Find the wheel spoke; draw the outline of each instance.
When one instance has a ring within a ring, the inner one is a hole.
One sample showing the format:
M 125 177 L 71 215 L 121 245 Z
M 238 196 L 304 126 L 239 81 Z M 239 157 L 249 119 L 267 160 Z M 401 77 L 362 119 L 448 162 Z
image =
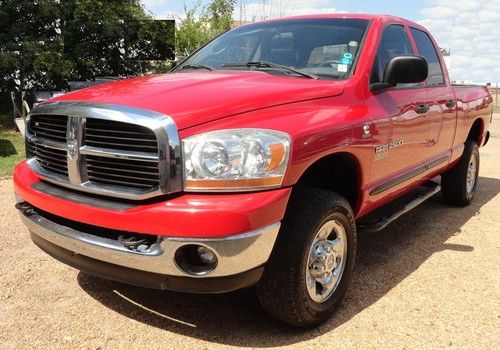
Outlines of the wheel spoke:
M 306 284 L 308 291 L 310 295 L 317 295 L 316 279 L 310 274 L 309 273 L 306 277 Z
M 344 253 L 344 247 L 345 249 L 344 241 L 339 237 L 337 237 L 337 238 L 331 241 L 331 246 L 333 250 L 336 254 L 337 256 L 341 256 L 342 257 Z
M 335 226 L 335 222 L 334 221 L 330 221 L 326 223 L 321 227 L 317 237 L 320 240 L 325 240 L 329 237 L 333 230 Z

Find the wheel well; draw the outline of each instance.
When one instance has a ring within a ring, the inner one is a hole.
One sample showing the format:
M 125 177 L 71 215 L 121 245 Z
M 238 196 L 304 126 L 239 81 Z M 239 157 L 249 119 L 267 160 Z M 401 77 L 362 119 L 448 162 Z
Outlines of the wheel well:
M 316 188 L 328 190 L 339 194 L 348 200 L 353 210 L 356 210 L 358 202 L 359 174 L 358 162 L 353 155 L 346 153 L 339 153 L 327 156 L 315 162 L 306 170 L 297 183 L 298 186 L 303 187 Z
M 473 124 L 469 133 L 467 137 L 467 141 L 474 141 L 479 145 L 480 140 L 482 133 L 483 126 L 482 125 L 482 120 L 480 119 L 476 119 Z

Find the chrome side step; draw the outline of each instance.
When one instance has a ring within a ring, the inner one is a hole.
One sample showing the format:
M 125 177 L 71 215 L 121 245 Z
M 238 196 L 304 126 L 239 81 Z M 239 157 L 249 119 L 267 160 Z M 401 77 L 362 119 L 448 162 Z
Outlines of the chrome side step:
M 437 182 L 430 181 L 423 184 L 413 191 L 408 194 L 403 196 L 402 199 L 398 199 L 375 211 L 360 219 L 357 225 L 358 233 L 373 233 L 381 231 L 391 223 L 400 217 L 418 206 L 433 196 L 441 190 L 441 187 Z M 404 199 L 404 203 L 400 201 Z M 381 216 L 380 212 L 384 212 Z

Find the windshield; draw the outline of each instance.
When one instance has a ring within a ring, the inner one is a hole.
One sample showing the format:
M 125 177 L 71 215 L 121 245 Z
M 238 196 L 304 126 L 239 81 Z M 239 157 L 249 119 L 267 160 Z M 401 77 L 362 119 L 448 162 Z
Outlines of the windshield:
M 277 74 L 298 77 L 305 77 L 297 72 L 283 68 L 290 67 L 297 71 L 325 79 L 345 79 L 351 75 L 360 49 L 360 45 L 368 24 L 368 20 L 336 18 L 334 19 L 307 19 L 264 22 L 243 26 L 222 35 L 214 40 L 182 62 L 174 71 L 205 70 L 236 70 L 236 69 L 265 71 L 271 74 Z M 254 64 L 256 63 L 273 63 L 271 64 Z M 277 67 L 279 65 L 287 67 Z

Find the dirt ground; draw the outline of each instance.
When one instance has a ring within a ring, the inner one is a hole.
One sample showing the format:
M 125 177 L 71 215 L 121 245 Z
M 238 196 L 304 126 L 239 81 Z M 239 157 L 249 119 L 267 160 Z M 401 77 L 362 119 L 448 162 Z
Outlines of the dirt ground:
M 351 287 L 345 301 L 334 318 L 317 329 L 309 331 L 297 331 L 269 318 L 257 304 L 252 289 L 219 296 L 189 295 L 151 290 L 106 281 L 83 274 L 54 260 L 33 245 L 13 206 L 14 198 L 11 182 L 7 180 L 0 181 L 0 349 L 136 349 L 213 349 L 235 347 L 263 348 L 280 347 L 328 349 L 341 348 L 448 348 L 500 349 L 500 115 L 492 126 L 493 133 L 489 144 L 481 152 L 481 167 L 478 191 L 473 204 L 466 208 L 453 208 L 444 204 L 439 194 L 377 235 L 361 237 L 357 265 Z

